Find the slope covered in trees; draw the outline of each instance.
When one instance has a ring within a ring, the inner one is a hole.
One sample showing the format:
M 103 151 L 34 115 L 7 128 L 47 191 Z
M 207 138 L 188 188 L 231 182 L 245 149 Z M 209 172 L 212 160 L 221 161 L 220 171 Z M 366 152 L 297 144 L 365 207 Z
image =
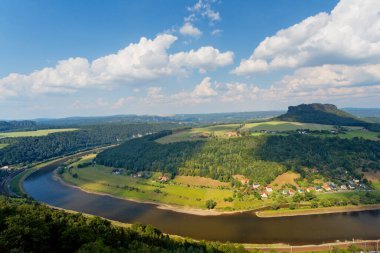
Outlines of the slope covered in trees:
M 8 138 L 0 139 L 0 143 L 8 143 L 9 145 L 4 148 L 0 149 L 0 166 L 5 165 L 39 161 L 50 158 L 75 152 L 79 150 L 96 146 L 118 143 L 130 138 L 139 134 L 141 135 L 178 127 L 180 125 L 171 123 L 149 124 L 144 123 L 140 124 L 111 124 L 86 127 L 78 131 L 57 133 L 50 134 L 46 136 L 36 137 Z
M 0 252 L 44 252 L 48 253 L 59 252 L 79 252 L 84 253 L 105 252 L 183 252 L 246 252 L 242 247 L 238 248 L 231 245 L 227 245 L 218 243 L 196 242 L 188 240 L 176 239 L 171 238 L 151 226 L 139 225 L 134 225 L 130 228 L 126 228 L 114 226 L 108 221 L 98 217 L 94 218 L 90 218 L 86 217 L 81 214 L 69 214 L 63 211 L 51 209 L 43 205 L 21 199 L 12 199 L 0 197 Z
M 125 168 L 132 171 L 141 171 L 146 170 L 167 172 L 175 174 L 209 177 L 223 181 L 230 181 L 235 174 L 241 174 L 261 183 L 269 183 L 278 175 L 287 170 L 295 170 L 299 171 L 301 167 L 305 166 L 310 168 L 315 167 L 319 168 L 324 174 L 332 177 L 344 171 L 354 174 L 356 168 L 363 166 L 370 166 L 380 169 L 379 163 L 380 159 L 380 146 L 378 142 L 355 138 L 351 140 L 335 138 L 322 138 L 297 134 L 290 134 L 286 136 L 269 135 L 265 136 L 250 136 L 239 138 L 212 138 L 202 141 L 189 141 L 161 144 L 153 141 L 166 133 L 160 134 L 128 141 L 117 147 L 105 150 L 98 155 L 96 159 L 97 163 L 112 167 Z

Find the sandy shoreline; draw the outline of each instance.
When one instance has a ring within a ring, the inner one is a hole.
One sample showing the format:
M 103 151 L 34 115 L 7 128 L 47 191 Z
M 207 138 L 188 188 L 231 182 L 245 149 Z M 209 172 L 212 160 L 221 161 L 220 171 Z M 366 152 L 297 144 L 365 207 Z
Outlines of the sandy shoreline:
M 380 204 L 373 204 L 375 205 L 354 206 L 336 207 L 320 208 L 314 209 L 316 210 L 310 209 L 304 210 L 300 209 L 289 212 L 281 212 L 281 210 L 277 212 L 265 211 L 259 211 L 255 212 L 258 217 L 263 218 L 283 217 L 300 216 L 310 215 L 325 214 L 337 213 L 352 212 L 366 211 L 375 210 L 380 210 Z
M 255 209 L 247 210 L 224 211 L 218 210 L 197 209 L 197 208 L 167 204 L 151 201 L 146 201 L 120 197 L 105 193 L 92 191 L 87 190 L 75 185 L 66 182 L 59 176 L 58 176 L 55 171 L 53 177 L 58 180 L 63 184 L 69 187 L 73 187 L 82 191 L 89 193 L 103 196 L 107 196 L 119 199 L 124 200 L 140 203 L 155 205 L 158 209 L 171 211 L 180 213 L 203 216 L 208 216 L 229 215 L 233 214 L 251 212 L 255 212 L 256 217 L 263 218 L 283 217 L 298 216 L 325 214 L 338 213 L 363 211 L 376 210 L 380 209 L 380 204 L 362 206 L 334 207 L 312 209 L 304 210 L 300 209 L 289 212 L 283 212 L 279 211 L 278 213 L 269 211 L 259 211 L 259 209 L 263 209 L 263 207 L 259 207 Z

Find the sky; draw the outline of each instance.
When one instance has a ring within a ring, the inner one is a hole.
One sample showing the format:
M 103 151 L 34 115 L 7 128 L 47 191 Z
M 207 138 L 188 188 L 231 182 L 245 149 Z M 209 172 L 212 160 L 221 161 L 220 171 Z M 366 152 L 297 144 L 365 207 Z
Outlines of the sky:
M 126 1 L 78 0 L 2 0 L 0 4 L 0 119 L 13 119 L 55 118 L 73 116 L 93 116 L 123 114 L 145 114 L 168 115 L 178 113 L 199 113 L 274 110 L 284 110 L 290 105 L 315 102 L 335 104 L 340 107 L 380 108 L 380 5 L 378 0 L 250 0 L 132 0 Z

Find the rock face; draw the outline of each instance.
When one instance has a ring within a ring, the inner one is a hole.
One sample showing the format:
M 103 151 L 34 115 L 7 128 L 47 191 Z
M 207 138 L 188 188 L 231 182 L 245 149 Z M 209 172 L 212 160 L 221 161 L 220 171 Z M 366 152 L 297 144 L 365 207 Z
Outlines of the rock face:
M 315 103 L 311 104 L 303 104 L 296 106 L 288 106 L 288 112 L 276 118 L 277 120 L 288 121 L 294 121 L 306 123 L 313 123 L 333 125 L 348 126 L 366 126 L 369 124 L 363 121 L 348 113 L 338 109 L 335 105 L 331 104 L 324 104 Z

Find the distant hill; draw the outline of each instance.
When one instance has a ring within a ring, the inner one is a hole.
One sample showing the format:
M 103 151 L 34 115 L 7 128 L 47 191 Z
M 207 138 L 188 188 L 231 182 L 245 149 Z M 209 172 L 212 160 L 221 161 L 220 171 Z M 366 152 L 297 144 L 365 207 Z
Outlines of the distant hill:
M 314 123 L 330 125 L 349 126 L 359 126 L 368 127 L 370 123 L 360 119 L 349 113 L 338 109 L 335 105 L 327 104 L 314 103 L 312 104 L 303 104 L 296 106 L 289 106 L 287 113 L 286 113 L 275 118 L 275 119 L 284 121 L 288 121 L 308 123 Z
M 35 130 L 37 126 L 35 122 L 34 121 L 24 120 L 22 121 L 0 121 L 0 132 L 5 131 L 24 130 Z

